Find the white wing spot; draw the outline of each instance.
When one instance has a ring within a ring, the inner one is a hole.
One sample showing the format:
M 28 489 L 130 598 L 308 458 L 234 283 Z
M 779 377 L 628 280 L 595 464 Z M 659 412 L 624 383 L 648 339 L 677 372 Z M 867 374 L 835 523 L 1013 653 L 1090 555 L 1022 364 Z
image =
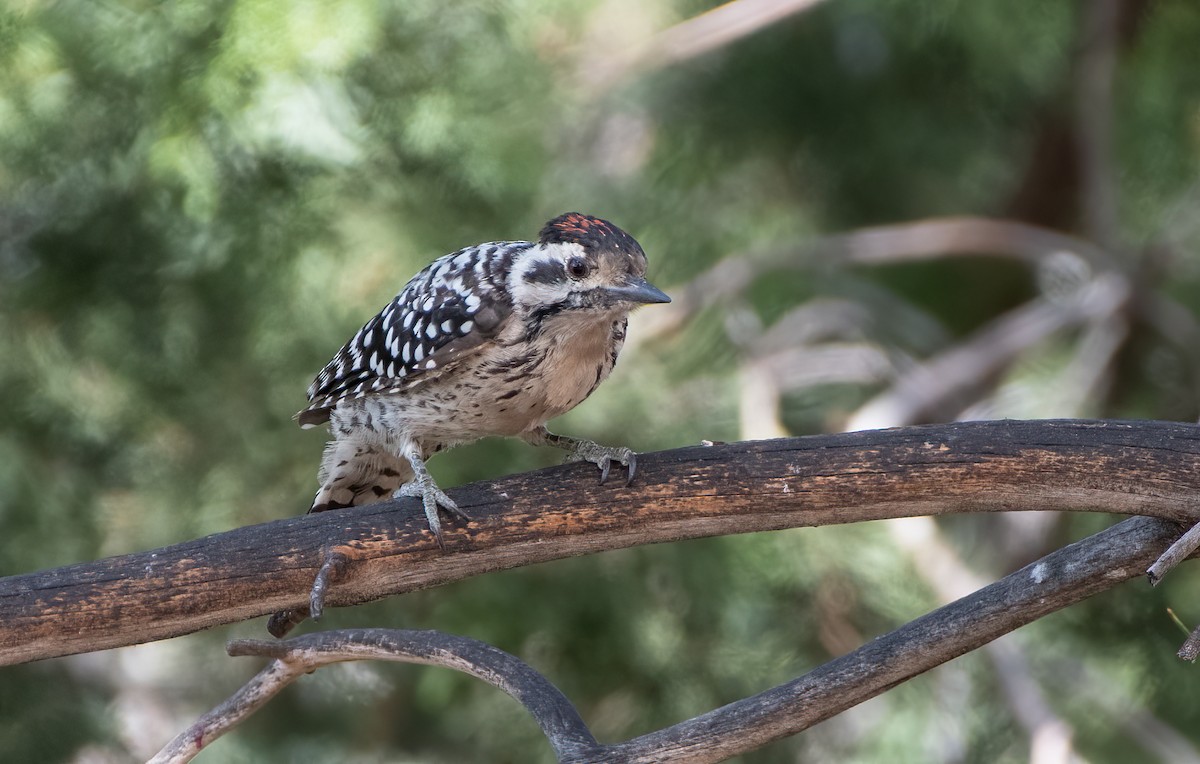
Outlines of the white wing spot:
M 431 358 L 425 363 L 424 368 L 429 369 L 436 368 L 437 364 L 436 360 Z
M 449 334 L 453 332 L 453 322 L 450 320 L 445 320 L 441 325 L 441 329 L 443 333 Z
M 415 348 L 413 353 L 413 357 L 415 362 L 419 362 L 423 360 L 425 356 L 424 346 L 417 344 Z
M 406 365 L 411 362 L 411 342 L 406 342 L 403 347 L 401 355 L 403 360 Z
M 468 334 L 473 328 L 473 321 L 469 320 L 460 325 L 460 332 L 464 335 Z

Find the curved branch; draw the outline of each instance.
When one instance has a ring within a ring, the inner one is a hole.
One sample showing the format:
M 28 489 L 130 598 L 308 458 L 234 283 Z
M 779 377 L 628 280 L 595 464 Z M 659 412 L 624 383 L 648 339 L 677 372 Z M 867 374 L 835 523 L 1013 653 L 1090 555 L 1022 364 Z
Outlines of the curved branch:
M 302 674 L 331 663 L 346 660 L 379 659 L 444 666 L 460 670 L 491 683 L 521 702 L 539 723 L 561 762 L 620 764 L 682 762 L 718 762 L 804 730 L 925 671 L 979 647 L 1023 625 L 1136 577 L 1180 533 L 1176 523 L 1150 518 L 1133 518 L 1053 553 L 1000 580 L 881 637 L 793 681 L 659 731 L 613 745 L 599 745 L 567 698 L 540 674 L 514 656 L 474 640 L 434 632 L 369 629 L 317 633 L 280 642 L 242 640 L 229 643 L 230 655 L 265 655 L 276 659 L 238 692 L 169 743 L 151 763 L 186 762 L 204 746 L 245 719 L 274 694 Z
M 586 761 L 629 764 L 718 762 L 804 730 L 932 668 L 975 649 L 1019 627 L 1137 576 L 1180 533 L 1177 524 L 1149 518 L 1133 518 L 1077 543 L 1064 547 L 987 587 L 917 619 L 791 682 L 659 731 L 610 747 L 607 755 Z
M 523 704 L 539 725 L 561 760 L 594 750 L 598 744 L 568 699 L 547 679 L 515 656 L 477 640 L 428 630 L 358 629 L 315 633 L 283 641 L 235 640 L 226 646 L 230 656 L 267 656 L 275 659 L 230 698 L 205 715 L 165 746 L 149 764 L 171 764 L 190 761 L 200 750 L 244 720 L 295 679 L 327 664 L 354 660 L 382 660 L 438 666 L 454 669 L 490 683 Z
M 1200 427 L 1189 423 L 1072 421 L 975 422 L 686 448 L 641 456 L 636 486 L 597 485 L 590 465 L 567 465 L 465 486 L 449 493 L 474 518 L 468 526 L 447 528 L 448 554 L 439 552 L 414 499 L 305 516 L 237 529 L 165 548 L 0 579 L 0 665 L 157 640 L 305 605 L 325 548 L 334 548 L 349 560 L 344 573 L 330 584 L 326 605 L 347 606 L 446 583 L 490 571 L 636 545 L 716 535 L 929 514 L 1046 509 L 1141 514 L 1193 524 L 1200 519 Z

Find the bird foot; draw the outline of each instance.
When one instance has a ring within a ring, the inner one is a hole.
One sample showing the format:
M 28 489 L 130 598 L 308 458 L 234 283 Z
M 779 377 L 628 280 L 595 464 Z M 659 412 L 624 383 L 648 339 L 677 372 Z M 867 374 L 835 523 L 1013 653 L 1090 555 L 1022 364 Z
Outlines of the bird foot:
M 425 475 L 403 485 L 395 491 L 394 497 L 415 497 L 421 499 L 428 524 L 440 549 L 444 552 L 446 548 L 442 532 L 439 514 L 439 508 L 461 521 L 469 522 L 471 518 L 456 505 L 436 484 L 427 473 Z
M 626 487 L 632 483 L 636 473 L 636 453 L 625 447 L 615 447 L 603 446 L 591 441 L 580 440 L 575 443 L 567 462 L 586 461 L 596 465 L 601 469 L 600 484 L 604 484 L 608 478 L 612 463 L 616 462 L 627 468 Z
M 311 588 L 308 605 L 274 613 L 268 621 L 267 630 L 277 638 L 282 638 L 296 626 L 310 617 L 314 620 L 321 620 L 326 593 L 330 584 L 344 573 L 351 558 L 348 547 L 335 547 L 327 546 L 322 549 L 322 564 Z

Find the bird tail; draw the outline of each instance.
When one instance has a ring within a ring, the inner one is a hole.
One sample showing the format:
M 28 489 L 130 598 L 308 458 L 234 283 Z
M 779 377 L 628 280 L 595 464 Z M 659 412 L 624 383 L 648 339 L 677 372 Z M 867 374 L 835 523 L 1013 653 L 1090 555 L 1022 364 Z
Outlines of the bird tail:
M 347 440 L 337 440 L 329 443 L 326 447 L 318 477 L 321 484 L 309 513 L 375 503 L 390 498 L 399 487 L 413 478 L 414 474 L 410 465 L 375 445 Z

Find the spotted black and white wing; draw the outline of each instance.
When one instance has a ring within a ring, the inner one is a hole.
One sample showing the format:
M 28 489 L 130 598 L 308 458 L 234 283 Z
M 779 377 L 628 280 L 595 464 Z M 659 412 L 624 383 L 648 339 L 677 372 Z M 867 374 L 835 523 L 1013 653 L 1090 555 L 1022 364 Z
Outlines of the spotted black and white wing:
M 395 299 L 363 326 L 318 375 L 307 391 L 310 405 L 296 416 L 301 425 L 308 428 L 328 420 L 330 411 L 340 400 L 412 387 L 454 363 L 497 334 L 513 308 L 505 284 L 515 255 L 533 246 L 530 242 L 496 242 L 471 247 L 441 257 L 413 277 Z

